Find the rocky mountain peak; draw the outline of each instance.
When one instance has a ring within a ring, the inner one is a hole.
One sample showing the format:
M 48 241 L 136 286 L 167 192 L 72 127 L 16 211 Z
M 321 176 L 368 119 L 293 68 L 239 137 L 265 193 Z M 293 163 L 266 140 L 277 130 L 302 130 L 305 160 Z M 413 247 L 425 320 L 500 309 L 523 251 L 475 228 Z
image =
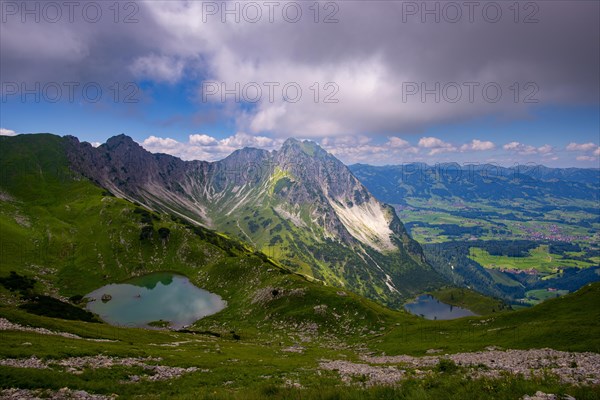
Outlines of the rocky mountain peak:
M 142 147 L 137 143 L 130 137 L 124 134 L 120 134 L 109 138 L 103 146 L 108 150 L 113 150 L 120 146 L 124 146 L 130 148 Z
M 125 134 L 109 138 L 107 143 L 97 148 L 73 142 L 69 153 L 72 166 L 116 195 L 158 210 L 179 216 L 246 241 L 252 246 L 269 254 L 291 268 L 331 284 L 345 283 L 346 287 L 387 302 L 401 301 L 400 289 L 409 290 L 407 283 L 415 269 L 418 276 L 432 276 L 432 271 L 424 262 L 418 245 L 409 238 L 393 210 L 373 197 L 344 164 L 314 142 L 288 139 L 277 152 L 245 147 L 216 162 L 183 161 L 175 157 L 149 153 Z
M 312 141 L 308 140 L 300 141 L 293 138 L 288 138 L 283 144 L 279 152 L 282 156 L 291 157 L 305 156 L 316 158 L 320 158 L 322 159 L 327 157 L 329 154 L 316 143 Z

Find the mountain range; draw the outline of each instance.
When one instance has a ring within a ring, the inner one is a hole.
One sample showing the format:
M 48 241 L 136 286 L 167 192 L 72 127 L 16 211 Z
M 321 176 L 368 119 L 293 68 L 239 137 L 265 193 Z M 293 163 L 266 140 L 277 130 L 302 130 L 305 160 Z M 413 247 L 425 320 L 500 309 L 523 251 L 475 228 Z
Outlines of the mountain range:
M 111 138 L 97 148 L 72 136 L 61 137 L 45 135 L 28 135 L 27 142 L 47 158 L 65 160 L 70 178 L 89 180 L 110 194 L 183 222 L 215 231 L 245 243 L 286 268 L 311 280 L 347 289 L 393 307 L 399 307 L 407 298 L 445 284 L 450 272 L 427 261 L 422 248 L 407 232 L 391 204 L 397 207 L 412 199 L 454 199 L 492 202 L 515 199 L 531 198 L 540 203 L 547 196 L 584 200 L 588 204 L 598 199 L 599 170 L 563 169 L 524 166 L 509 168 L 487 165 L 471 167 L 467 170 L 455 164 L 428 166 L 424 164 L 378 167 L 358 164 L 348 167 L 313 142 L 289 139 L 276 151 L 247 148 L 238 150 L 219 162 L 185 161 L 171 155 L 150 153 L 129 137 L 122 134 Z M 20 137 L 2 139 L 6 144 L 26 140 Z M 151 231 L 152 225 L 146 220 L 144 230 Z M 10 168 L 4 168 L 4 174 L 10 174 Z M 45 145 L 49 139 L 54 146 Z
M 427 200 L 436 197 L 449 199 L 458 198 L 467 201 L 496 201 L 529 198 L 543 203 L 545 197 L 600 201 L 600 169 L 564 168 L 551 168 L 540 165 L 519 165 L 512 167 L 502 167 L 494 164 L 464 165 L 449 163 L 429 165 L 420 162 L 401 165 L 385 166 L 373 166 L 362 164 L 355 164 L 348 167 L 353 174 L 380 200 L 390 204 L 405 204 L 408 198 L 419 198 Z
M 244 147 L 218 162 L 184 161 L 170 155 L 149 153 L 129 137 L 121 135 L 110 138 L 105 144 L 96 148 L 73 137 L 64 137 L 64 148 L 73 171 L 93 181 L 114 195 L 142 205 L 151 210 L 167 213 L 242 240 L 294 271 L 327 284 L 347 288 L 388 305 L 398 306 L 406 298 L 443 283 L 442 279 L 427 263 L 419 244 L 408 235 L 393 208 L 376 200 L 344 164 L 313 142 L 288 139 L 277 152 Z

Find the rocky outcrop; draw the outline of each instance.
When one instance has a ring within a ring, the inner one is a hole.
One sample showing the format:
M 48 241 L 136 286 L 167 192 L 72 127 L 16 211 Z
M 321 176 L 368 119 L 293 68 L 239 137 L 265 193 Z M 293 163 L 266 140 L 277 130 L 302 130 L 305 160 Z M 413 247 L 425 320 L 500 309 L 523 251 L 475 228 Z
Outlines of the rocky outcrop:
M 199 368 L 193 367 L 185 368 L 154 364 L 162 360 L 159 358 L 123 358 L 100 355 L 96 356 L 80 357 L 74 357 L 58 360 L 41 360 L 34 356 L 27 359 L 0 359 L 0 366 L 6 366 L 17 368 L 48 369 L 61 369 L 69 373 L 77 375 L 83 373 L 84 369 L 89 369 L 110 368 L 118 366 L 125 367 L 141 367 L 146 373 L 143 375 L 134 375 L 130 376 L 130 381 L 137 382 L 141 380 L 154 381 L 160 381 L 178 378 L 187 373 L 196 372 Z
M 520 374 L 526 377 L 536 376 L 540 377 L 547 373 L 556 375 L 563 383 L 575 384 L 596 385 L 600 384 L 600 354 L 594 353 L 579 353 L 559 351 L 545 348 L 547 349 L 513 350 L 501 350 L 493 349 L 481 352 L 462 353 L 440 356 L 434 356 L 414 357 L 405 355 L 395 356 L 365 356 L 362 360 L 374 364 L 396 364 L 406 367 L 419 368 L 436 366 L 442 357 L 453 361 L 456 365 L 470 368 L 483 366 L 486 368 L 473 370 L 471 375 L 475 377 L 499 377 L 502 371 L 514 374 Z

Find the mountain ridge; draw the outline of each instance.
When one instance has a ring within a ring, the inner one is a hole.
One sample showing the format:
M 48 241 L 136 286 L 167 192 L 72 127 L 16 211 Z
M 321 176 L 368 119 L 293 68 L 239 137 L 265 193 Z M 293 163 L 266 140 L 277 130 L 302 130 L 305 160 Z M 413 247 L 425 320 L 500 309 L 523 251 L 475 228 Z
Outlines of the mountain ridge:
M 177 215 L 195 223 L 226 233 L 246 242 L 297 272 L 326 283 L 347 288 L 389 305 L 398 306 L 408 297 L 441 284 L 442 280 L 427 263 L 420 245 L 409 236 L 393 208 L 380 202 L 371 194 L 343 163 L 313 142 L 289 139 L 277 150 L 270 151 L 252 148 L 239 149 L 220 161 L 184 161 L 170 155 L 149 153 L 128 136 L 120 135 L 95 148 L 72 137 L 66 137 L 66 152 L 74 170 L 90 179 L 119 197 L 143 204 L 151 209 Z

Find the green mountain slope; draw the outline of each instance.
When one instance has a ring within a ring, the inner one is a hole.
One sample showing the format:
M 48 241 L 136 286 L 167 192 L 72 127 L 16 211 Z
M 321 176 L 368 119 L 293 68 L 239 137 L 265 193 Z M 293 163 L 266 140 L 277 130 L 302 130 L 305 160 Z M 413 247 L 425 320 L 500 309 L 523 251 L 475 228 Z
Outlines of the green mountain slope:
M 37 279 L 39 293 L 64 298 L 86 294 L 101 286 L 153 271 L 175 271 L 187 276 L 197 285 L 220 295 L 230 304 L 219 316 L 220 325 L 209 328 L 224 332 L 243 327 L 252 332 L 256 331 L 257 321 L 268 326 L 298 319 L 305 323 L 313 320 L 326 330 L 347 325 L 349 316 L 358 313 L 366 317 L 354 328 L 368 330 L 369 325 L 387 317 L 385 309 L 349 293 L 338 294 L 338 290 L 313 283 L 281 266 L 242 243 L 175 217 L 155 213 L 113 196 L 86 179 L 69 172 L 68 162 L 62 151 L 64 140 L 52 135 L 23 136 L 13 138 L 0 138 L 0 166 L 5 173 L 0 184 L 0 235 L 1 261 L 0 276 L 7 276 L 10 270 Z M 337 305 L 341 319 L 325 318 L 312 310 L 323 301 Z M 261 295 L 277 290 L 279 294 L 262 299 Z M 203 325 L 211 325 L 211 317 L 201 321 Z M 14 302 L 9 293 L 3 290 L 8 302 Z
M 65 138 L 66 150 L 73 169 L 96 182 L 117 196 L 141 203 L 152 209 L 178 215 L 191 221 L 229 234 L 276 259 L 287 267 L 308 277 L 350 290 L 389 305 L 397 307 L 405 300 L 415 294 L 439 286 L 443 280 L 426 262 L 420 246 L 409 236 L 392 208 L 377 201 L 360 183 L 341 162 L 314 143 L 288 139 L 280 150 L 271 152 L 249 148 L 239 150 L 222 160 L 212 163 L 197 161 L 185 162 L 169 155 L 149 153 L 127 136 L 121 135 L 111 138 L 97 149 L 72 137 Z

